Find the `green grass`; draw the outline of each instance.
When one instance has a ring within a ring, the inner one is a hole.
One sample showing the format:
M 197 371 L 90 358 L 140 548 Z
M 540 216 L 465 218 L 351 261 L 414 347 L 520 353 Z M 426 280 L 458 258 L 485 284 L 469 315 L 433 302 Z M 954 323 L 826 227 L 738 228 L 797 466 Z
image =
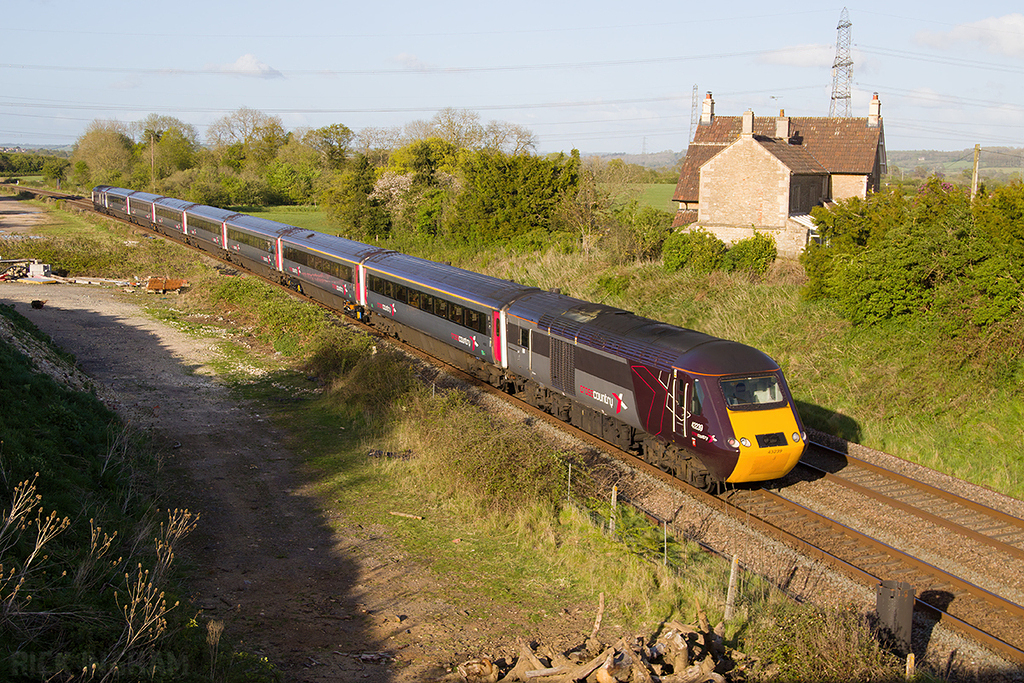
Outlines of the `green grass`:
M 307 229 L 330 234 L 337 234 L 338 230 L 337 226 L 333 225 L 323 210 L 313 206 L 273 206 L 271 207 L 234 207 L 234 210 L 252 214 L 264 218 Z
M 646 184 L 641 186 L 642 192 L 640 199 L 641 206 L 650 206 L 653 208 L 669 212 L 674 214 L 678 208 L 677 203 L 672 201 L 672 197 L 675 191 L 676 185 L 672 184 L 659 183 L 657 184 Z

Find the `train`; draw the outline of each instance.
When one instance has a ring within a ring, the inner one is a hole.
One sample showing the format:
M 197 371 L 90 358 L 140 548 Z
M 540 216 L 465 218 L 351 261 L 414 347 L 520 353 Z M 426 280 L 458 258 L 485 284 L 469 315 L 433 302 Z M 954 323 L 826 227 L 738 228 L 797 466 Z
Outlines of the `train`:
M 806 434 L 780 365 L 753 347 L 633 314 L 617 308 L 419 258 L 393 250 L 237 212 L 140 191 L 101 185 L 91 191 L 95 210 L 131 222 L 204 251 L 370 325 L 594 435 L 703 490 L 782 478 L 796 465 L 805 448 Z

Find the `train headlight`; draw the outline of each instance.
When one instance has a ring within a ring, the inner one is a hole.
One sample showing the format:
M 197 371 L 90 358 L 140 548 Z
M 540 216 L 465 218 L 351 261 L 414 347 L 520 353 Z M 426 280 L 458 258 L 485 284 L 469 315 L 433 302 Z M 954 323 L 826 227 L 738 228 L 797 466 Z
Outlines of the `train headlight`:
M 740 439 L 740 440 L 741 445 L 748 448 L 751 446 L 751 442 L 745 437 L 744 437 Z
M 731 448 L 738 449 L 739 447 L 739 442 L 734 438 L 730 438 L 727 443 Z
M 801 434 L 794 432 L 792 435 L 792 439 L 794 443 L 799 443 L 801 440 Z

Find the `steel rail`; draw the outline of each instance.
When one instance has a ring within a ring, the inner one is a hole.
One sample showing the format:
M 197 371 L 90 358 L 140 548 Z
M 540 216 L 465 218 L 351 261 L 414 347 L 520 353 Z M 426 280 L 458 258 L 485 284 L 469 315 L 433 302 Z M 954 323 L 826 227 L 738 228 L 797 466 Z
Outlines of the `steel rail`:
M 813 441 L 814 446 L 831 453 L 833 457 L 841 457 L 854 466 L 877 473 L 937 497 L 989 516 L 1008 525 L 1020 528 L 1024 532 L 1024 520 L 979 502 L 968 499 L 940 488 L 870 462 L 842 452 L 829 446 Z
M 870 487 L 863 485 L 808 463 L 801 462 L 797 465 L 820 473 L 824 479 L 837 484 L 864 496 L 913 515 L 934 525 L 943 527 L 957 534 L 978 542 L 1020 560 L 1024 560 L 1024 549 L 1010 544 L 944 517 L 935 514 Z M 972 501 L 950 495 L 941 498 L 965 507 Z M 1024 533 L 1024 521 L 1001 513 L 1005 517 L 1016 521 L 1016 527 Z M 922 487 L 915 487 L 930 494 L 924 487 L 929 485 L 921 483 Z M 898 475 L 903 479 L 914 480 Z

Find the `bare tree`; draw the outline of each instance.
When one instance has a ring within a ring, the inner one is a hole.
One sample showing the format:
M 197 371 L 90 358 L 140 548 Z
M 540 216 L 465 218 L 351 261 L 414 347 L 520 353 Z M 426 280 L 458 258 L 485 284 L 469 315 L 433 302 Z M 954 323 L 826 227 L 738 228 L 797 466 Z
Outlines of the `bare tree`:
M 454 144 L 459 148 L 468 149 L 474 149 L 480 147 L 484 137 L 484 129 L 480 122 L 480 117 L 479 113 L 463 109 L 445 108 L 437 113 L 431 121 L 433 129 L 433 136 Z
M 407 145 L 420 140 L 425 140 L 433 137 L 437 137 L 435 129 L 432 122 L 421 120 L 415 120 L 406 124 L 403 129 L 401 145 Z
M 264 136 L 267 130 L 278 130 L 283 133 L 284 128 L 280 118 L 268 115 L 258 110 L 243 106 L 238 110 L 215 121 L 209 128 L 207 132 L 207 142 L 212 147 L 226 146 L 238 143 L 245 145 L 249 144 Z
M 483 133 L 482 146 L 486 148 L 497 149 L 513 155 L 524 154 L 534 151 L 536 146 L 536 139 L 532 131 L 522 125 L 499 121 L 491 121 L 486 126 Z
M 207 130 L 207 142 L 216 151 L 222 151 L 233 145 L 241 145 L 245 161 L 261 165 L 269 163 L 274 157 L 277 151 L 286 141 L 287 137 L 281 119 L 247 107 L 243 107 L 238 110 L 215 121 Z

